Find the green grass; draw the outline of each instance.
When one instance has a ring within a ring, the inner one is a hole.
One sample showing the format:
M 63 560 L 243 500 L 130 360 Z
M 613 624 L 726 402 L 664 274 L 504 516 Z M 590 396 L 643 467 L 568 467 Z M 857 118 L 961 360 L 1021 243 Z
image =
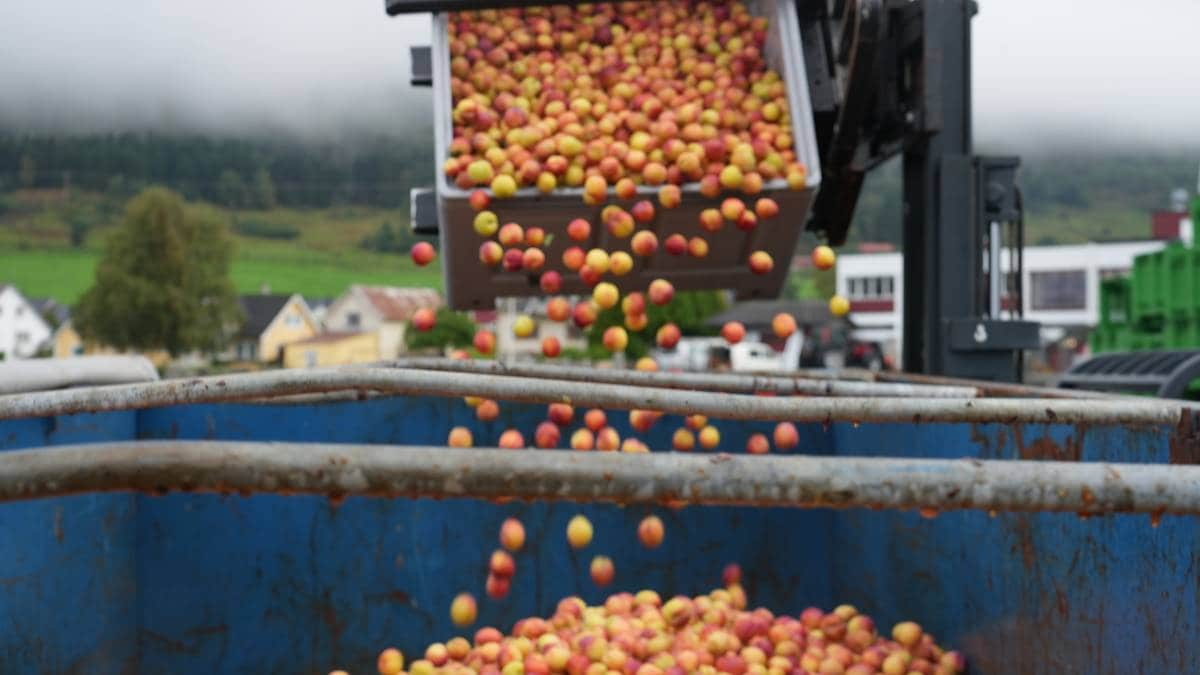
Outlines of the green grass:
M 13 283 L 27 297 L 52 297 L 61 302 L 73 303 L 92 282 L 93 270 L 98 255 L 95 251 L 69 249 L 51 250 L 40 249 L 28 250 L 18 250 L 0 246 L 0 283 Z
M 390 256 L 357 251 L 326 253 L 294 249 L 290 252 L 264 250 L 259 246 L 252 245 L 241 248 L 233 266 L 232 280 L 240 293 L 256 293 L 267 283 L 273 292 L 298 292 L 308 297 L 336 297 L 353 283 L 401 286 L 441 287 L 441 276 L 437 264 L 418 269 L 406 256 Z M 62 302 L 74 303 L 91 283 L 99 252 L 95 250 L 78 250 L 66 248 L 23 250 L 0 247 L 0 282 L 14 283 L 26 295 L 34 297 L 53 297 Z
M 296 240 L 284 241 L 236 236 L 237 251 L 231 275 L 238 292 L 255 293 L 268 284 L 274 293 L 297 292 L 310 297 L 337 297 L 352 283 L 442 288 L 440 269 L 436 263 L 426 268 L 417 268 L 406 255 L 390 255 L 361 250 L 357 244 L 385 222 L 407 228 L 409 215 L 402 210 L 361 207 L 337 207 L 325 209 L 297 209 L 281 208 L 268 211 L 240 211 L 232 217 L 294 226 L 300 233 Z M 94 267 L 102 251 L 106 235 L 119 217 L 96 219 L 83 248 L 77 249 L 68 246 L 68 230 L 65 218 L 69 207 L 95 209 L 100 202 L 96 195 L 76 194 L 67 202 L 54 191 L 11 193 L 11 211 L 0 216 L 0 283 L 14 283 L 29 297 L 52 297 L 73 304 L 92 283 Z
M 1141 240 L 1151 235 L 1148 215 L 1145 211 L 1116 203 L 1081 208 L 1061 207 L 1051 210 L 1026 212 L 1026 245 L 1036 245 L 1045 243 L 1068 244 L 1082 243 L 1090 241 Z

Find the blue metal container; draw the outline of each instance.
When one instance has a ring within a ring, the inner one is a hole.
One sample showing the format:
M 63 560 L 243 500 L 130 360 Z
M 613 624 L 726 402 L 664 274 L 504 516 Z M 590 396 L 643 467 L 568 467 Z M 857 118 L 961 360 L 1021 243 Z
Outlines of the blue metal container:
M 719 585 L 724 564 L 740 562 L 751 603 L 788 613 L 850 601 L 885 627 L 900 619 L 916 619 L 943 643 L 965 651 L 974 673 L 1196 673 L 1200 664 L 1196 527 L 1193 519 L 1120 516 L 1086 519 L 1060 514 L 1016 515 L 957 512 L 931 518 L 912 513 L 711 507 L 663 508 L 351 498 L 338 503 L 316 497 L 115 494 L 44 500 L 0 506 L 0 673 L 325 673 L 336 667 L 370 674 L 379 649 L 395 645 L 411 656 L 431 642 L 464 633 L 449 622 L 448 608 L 453 595 L 468 590 L 480 599 L 479 623 L 507 629 L 520 617 L 551 614 L 558 599 L 576 594 L 593 603 L 613 591 L 652 588 L 665 595 L 703 593 Z M 544 416 L 544 406 L 502 404 L 501 419 L 483 425 L 461 401 L 435 398 L 377 398 L 371 400 L 271 405 L 221 404 L 0 422 L 0 450 L 137 438 L 281 440 L 441 445 L 451 425 L 469 426 L 479 445 L 492 444 L 510 425 L 529 433 Z M 801 426 L 801 449 L 814 454 L 1171 462 L 1174 428 L 1077 428 L 1066 425 L 863 425 Z M 509 599 L 493 603 L 483 593 L 487 562 L 503 518 L 519 516 L 528 532 Z M 652 510 L 666 521 L 666 545 L 650 552 L 637 544 L 636 524 Z M 565 545 L 565 522 L 582 511 L 596 524 L 595 540 L 577 553 Z M 586 567 L 594 554 L 612 556 L 617 569 L 615 584 L 602 592 L 591 583 Z M 742 448 L 751 432 L 770 432 L 771 424 L 717 422 L 726 448 Z M 653 447 L 665 447 L 682 420 L 666 416 L 644 439 Z M 614 412 L 609 419 L 622 435 L 629 431 L 626 413 Z

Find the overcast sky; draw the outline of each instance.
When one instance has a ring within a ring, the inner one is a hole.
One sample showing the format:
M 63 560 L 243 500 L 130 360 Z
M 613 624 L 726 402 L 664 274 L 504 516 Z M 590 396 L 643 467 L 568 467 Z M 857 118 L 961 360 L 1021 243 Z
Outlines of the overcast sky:
M 354 134 L 397 134 L 428 123 L 429 91 L 408 89 L 408 45 L 428 42 L 429 16 L 385 17 L 382 0 L 206 0 L 202 2 L 131 0 L 74 3 L 0 0 L 0 129 L 44 131 L 174 129 L 245 134 L 274 130 L 319 139 L 342 139 Z M 975 112 L 977 142 L 993 151 L 1007 146 L 1022 153 L 1070 142 L 1098 148 L 1200 149 L 1200 0 L 982 0 L 974 25 Z

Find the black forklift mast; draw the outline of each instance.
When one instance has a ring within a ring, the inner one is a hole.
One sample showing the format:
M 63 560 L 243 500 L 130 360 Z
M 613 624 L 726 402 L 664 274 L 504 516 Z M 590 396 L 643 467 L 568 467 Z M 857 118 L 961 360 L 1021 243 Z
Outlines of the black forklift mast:
M 1020 194 L 1015 181 L 1018 158 L 973 156 L 971 121 L 971 20 L 978 8 L 974 0 L 796 0 L 816 132 L 822 166 L 822 183 L 805 227 L 835 246 L 844 244 L 866 173 L 895 155 L 903 154 L 903 367 L 910 372 L 1010 382 L 1021 381 L 1023 350 L 1038 347 L 1038 324 L 1020 319 L 1023 231 Z M 545 4 L 536 0 L 386 0 L 389 14 Z M 414 228 L 428 232 L 437 228 L 430 193 L 413 194 Z M 428 48 L 413 48 L 413 84 L 430 83 Z

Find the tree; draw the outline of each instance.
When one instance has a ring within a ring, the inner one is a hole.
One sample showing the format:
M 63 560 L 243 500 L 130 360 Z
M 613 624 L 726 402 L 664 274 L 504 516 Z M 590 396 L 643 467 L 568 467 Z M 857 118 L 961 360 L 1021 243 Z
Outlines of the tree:
M 239 173 L 231 169 L 224 169 L 217 179 L 216 191 L 218 202 L 229 208 L 240 208 L 245 204 L 246 190 L 245 185 Z
M 253 204 L 256 208 L 263 209 L 270 209 L 275 207 L 277 203 L 275 187 L 270 173 L 268 169 L 264 167 L 257 170 L 254 175 L 251 192 Z
M 128 202 L 123 221 L 107 242 L 105 253 L 97 266 L 93 285 L 85 292 L 72 316 L 82 338 L 121 349 L 164 349 L 174 355 L 193 350 L 214 351 L 222 345 L 229 326 L 240 321 L 240 312 L 229 273 L 234 251 L 233 241 L 221 216 L 211 209 L 187 204 L 178 194 L 158 186 L 144 190 Z
M 444 349 L 448 347 L 466 347 L 471 346 L 476 329 L 476 325 L 469 315 L 446 308 L 440 308 L 436 314 L 436 321 L 434 327 L 427 331 L 418 331 L 410 328 L 406 333 L 406 342 L 409 349 L 414 350 L 433 348 Z
M 684 336 L 713 335 L 717 330 L 706 325 L 704 321 L 725 308 L 724 296 L 718 291 L 692 291 L 676 293 L 672 302 L 664 306 L 646 305 L 647 325 L 642 331 L 628 333 L 629 340 L 625 353 L 628 357 L 635 359 L 646 355 L 655 344 L 655 336 L 659 328 L 666 323 L 675 323 Z M 588 333 L 589 353 L 593 358 L 605 358 L 609 355 L 602 343 L 603 332 L 610 326 L 623 325 L 624 316 L 619 304 L 612 308 L 601 311 Z
M 76 204 L 68 207 L 64 215 L 64 220 L 68 229 L 68 235 L 71 246 L 75 248 L 80 248 L 83 244 L 86 238 L 87 233 L 91 225 L 91 217 L 82 206 Z
M 27 188 L 32 188 L 36 181 L 37 170 L 34 158 L 30 154 L 25 154 L 20 157 L 19 174 L 19 182 L 22 187 Z

